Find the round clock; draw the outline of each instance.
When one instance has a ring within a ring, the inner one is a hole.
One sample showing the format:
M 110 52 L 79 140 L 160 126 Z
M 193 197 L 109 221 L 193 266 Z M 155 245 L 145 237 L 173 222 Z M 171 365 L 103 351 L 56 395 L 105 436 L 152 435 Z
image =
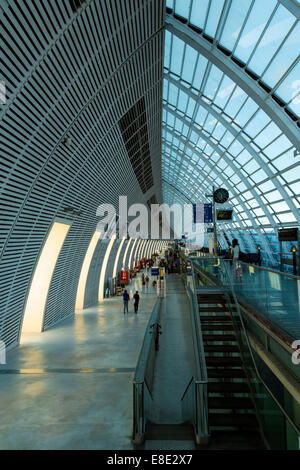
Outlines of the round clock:
M 229 196 L 229 194 L 227 190 L 223 188 L 218 188 L 220 189 L 215 190 L 213 195 L 215 203 L 220 203 L 220 204 L 224 203 L 228 200 Z

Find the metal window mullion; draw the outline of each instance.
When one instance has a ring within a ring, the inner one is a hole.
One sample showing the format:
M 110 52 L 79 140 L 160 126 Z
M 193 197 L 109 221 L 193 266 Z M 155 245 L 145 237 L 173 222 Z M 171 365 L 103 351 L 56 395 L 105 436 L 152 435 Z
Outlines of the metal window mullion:
M 260 43 L 263 37 L 267 30 L 275 15 L 279 6 L 279 5 L 278 1 L 277 3 L 269 18 L 258 39 L 257 40 L 254 48 L 246 62 L 245 67 L 246 68 L 251 60 L 252 60 L 253 56 L 260 45 Z
M 264 210 L 265 214 L 266 212 L 266 216 L 269 220 L 271 225 L 273 222 L 271 216 L 267 210 L 267 209 L 261 198 L 257 198 L 256 194 L 253 189 L 253 187 L 251 190 L 251 188 L 248 181 L 246 177 L 244 177 L 240 170 L 235 166 L 234 165 L 233 161 L 232 161 L 227 157 L 226 152 L 222 152 L 218 147 L 217 145 L 212 142 L 211 142 L 209 138 L 203 135 L 203 139 L 208 141 L 209 145 L 213 148 L 218 155 L 225 160 L 235 173 L 239 176 L 241 180 L 250 191 L 253 195 L 256 200 L 260 202 L 262 208 L 263 206 Z
M 253 9 L 254 3 L 255 5 L 256 0 L 252 0 L 248 10 L 245 16 L 243 23 L 239 32 L 235 43 L 233 47 L 231 52 L 231 56 L 234 56 L 235 51 L 238 45 L 240 39 L 243 33 L 248 20 L 251 13 Z
M 228 18 L 228 15 L 232 5 L 232 0 L 225 0 L 223 6 L 222 11 L 220 15 L 219 21 L 217 26 L 216 31 L 214 38 L 214 43 L 215 47 L 218 44 Z
M 264 74 L 265 74 L 272 63 L 275 59 L 282 48 L 288 39 L 291 34 L 297 23 L 297 21 L 294 22 L 294 23 L 287 34 L 284 38 L 283 40 L 276 50 L 271 59 L 266 66 L 263 71 L 261 75 L 261 79 L 263 79 Z M 274 91 L 273 88 L 272 89 L 270 92 L 271 93 Z M 278 85 L 277 83 L 276 87 Z M 279 81 L 278 83 L 280 83 Z

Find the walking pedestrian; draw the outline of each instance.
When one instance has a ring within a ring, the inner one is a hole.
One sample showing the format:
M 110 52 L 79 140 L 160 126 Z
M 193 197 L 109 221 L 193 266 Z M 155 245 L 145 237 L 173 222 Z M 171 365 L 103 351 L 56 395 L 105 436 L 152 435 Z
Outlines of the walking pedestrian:
M 123 296 L 124 312 L 124 316 L 127 311 L 128 314 L 128 302 L 130 299 L 129 295 L 127 291 L 128 290 L 124 290 Z
M 240 254 L 240 249 L 239 244 L 237 239 L 234 239 L 232 242 L 233 254 L 233 260 L 235 264 L 236 279 L 238 277 L 238 273 L 241 279 L 242 276 L 242 268 L 239 260 Z
M 134 310 L 137 315 L 139 303 L 140 297 L 138 291 L 136 291 L 136 293 L 134 295 Z
M 149 278 L 147 274 L 145 277 L 146 288 L 148 288 L 149 280 Z

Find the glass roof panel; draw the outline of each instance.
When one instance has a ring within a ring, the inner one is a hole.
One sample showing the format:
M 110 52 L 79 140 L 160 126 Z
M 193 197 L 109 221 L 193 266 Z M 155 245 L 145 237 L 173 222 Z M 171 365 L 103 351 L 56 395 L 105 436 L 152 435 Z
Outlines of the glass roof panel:
M 237 212 L 234 222 L 226 225 L 235 229 L 240 228 L 264 227 L 269 230 L 280 224 L 300 221 L 296 209 L 300 204 L 294 196 L 300 192 L 295 167 L 295 149 L 280 129 L 252 98 L 245 93 L 232 79 L 181 39 L 167 31 L 165 45 L 165 52 L 163 98 L 163 166 L 162 171 L 169 184 L 163 184 L 163 193 L 169 202 L 186 197 L 194 201 L 204 200 L 206 191 L 211 189 L 212 184 L 227 187 L 230 193 L 230 203 Z M 174 2 L 168 1 L 167 6 L 205 31 L 208 35 L 217 37 L 222 45 L 232 51 L 233 55 L 241 59 L 271 87 L 275 86 L 275 92 L 292 108 L 299 111 L 300 99 L 299 63 L 296 59 L 299 49 L 299 25 L 292 14 L 275 0 L 267 0 L 262 10 L 260 0 L 233 0 L 225 4 L 223 0 L 201 1 L 201 9 L 197 0 L 178 0 Z M 274 203 L 285 202 L 278 211 Z M 175 189 L 181 188 L 182 195 L 175 194 Z
M 206 21 L 206 18 L 209 6 L 210 0 L 202 0 L 201 4 L 201 8 L 199 8 L 199 4 L 197 1 L 193 1 L 192 4 L 191 14 L 190 18 L 190 22 L 196 26 L 197 26 L 202 29 L 204 28 L 204 25 Z
M 300 61 L 299 61 L 283 81 L 277 90 L 277 93 L 285 102 L 289 103 L 289 107 L 296 115 L 300 115 Z
M 286 37 L 295 21 L 295 17 L 285 8 L 283 6 L 279 5 L 271 21 L 261 39 L 258 43 L 255 51 L 249 63 L 249 67 L 261 76 L 269 62 L 273 57 L 276 51 Z M 280 70 L 284 71 L 285 67 Z
M 238 41 L 235 51 L 236 56 L 246 63 L 249 59 L 254 50 L 254 49 L 263 33 L 268 21 L 271 17 L 277 2 L 276 0 L 269 0 L 264 3 L 264 8 L 261 8 L 261 0 L 256 0 L 252 8 L 251 9 L 245 25 L 241 31 L 242 24 L 232 34 Z
M 237 39 L 238 33 L 241 29 L 241 25 L 242 25 L 244 21 L 251 4 L 251 0 L 233 0 L 231 4 L 227 19 L 220 39 L 220 43 L 229 50 L 233 50 L 235 44 Z

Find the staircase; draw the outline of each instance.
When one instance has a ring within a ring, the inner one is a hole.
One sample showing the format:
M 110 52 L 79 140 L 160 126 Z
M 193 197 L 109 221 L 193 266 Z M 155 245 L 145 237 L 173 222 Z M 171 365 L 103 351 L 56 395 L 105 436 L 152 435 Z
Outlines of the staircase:
M 218 449 L 264 449 L 259 430 L 259 425 L 257 420 L 251 395 L 238 344 L 232 319 L 228 308 L 226 296 L 221 292 L 216 292 L 212 290 L 197 294 L 203 338 L 208 378 L 208 406 L 209 410 L 208 419 L 209 428 L 211 433 L 211 448 Z

